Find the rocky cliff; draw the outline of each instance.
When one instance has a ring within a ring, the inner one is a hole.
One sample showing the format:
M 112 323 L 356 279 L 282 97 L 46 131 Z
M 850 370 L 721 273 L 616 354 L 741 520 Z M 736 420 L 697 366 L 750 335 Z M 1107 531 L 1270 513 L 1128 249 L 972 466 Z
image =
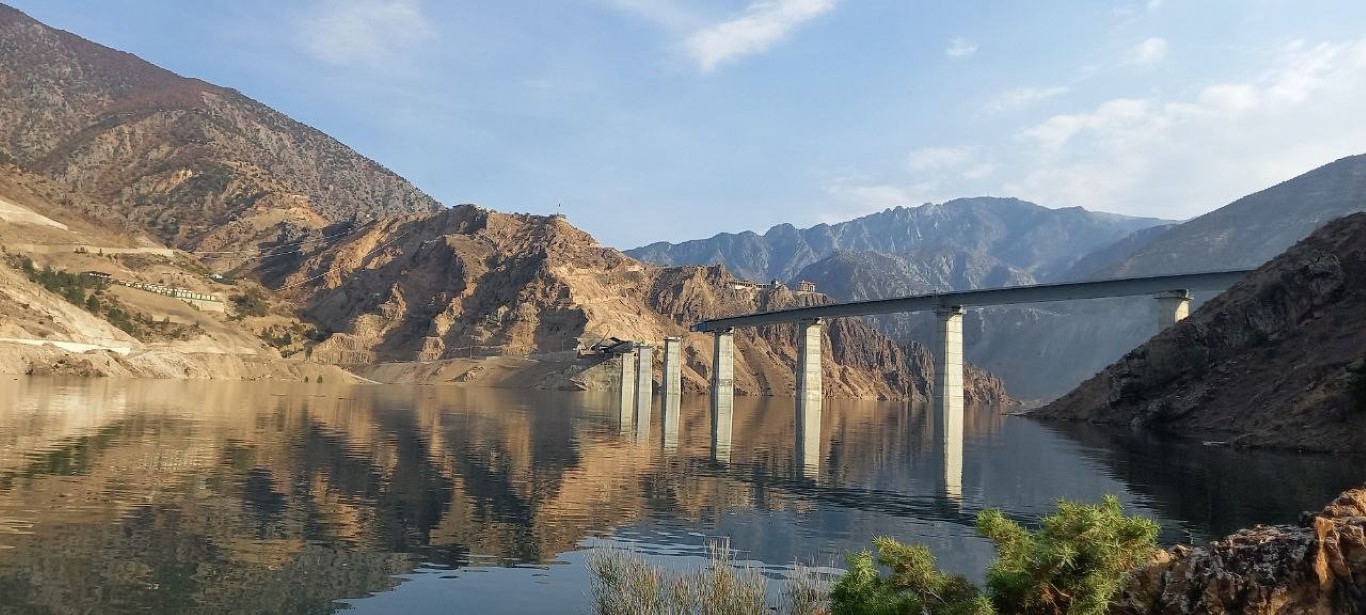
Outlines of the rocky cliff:
M 1292 526 L 1260 526 L 1238 532 L 1199 549 L 1183 545 L 1160 554 L 1153 564 L 1134 573 L 1109 612 L 1123 615 L 1205 613 L 1241 613 L 1250 615 L 1280 613 L 1332 614 L 1366 612 L 1366 586 L 1361 579 L 1366 573 L 1366 487 L 1347 491 L 1317 514 L 1305 514 L 1300 524 Z
M 612 337 L 658 343 L 667 335 L 684 336 L 685 389 L 704 390 L 712 361 L 710 336 L 687 333 L 688 326 L 703 318 L 808 305 L 829 300 L 821 295 L 741 284 L 721 266 L 665 268 L 642 263 L 604 246 L 560 217 L 505 214 L 467 205 L 439 212 L 384 220 L 304 263 L 280 282 L 279 290 L 307 303 L 306 314 L 334 334 L 312 350 L 317 359 L 354 364 L 394 361 L 431 361 L 483 354 L 540 354 L 569 352 Z M 926 396 L 934 375 L 930 355 L 919 345 L 900 346 L 860 321 L 837 320 L 828 325 L 825 336 L 826 392 L 832 396 L 918 398 Z M 792 326 L 737 331 L 736 386 L 740 394 L 785 395 L 792 391 L 797 337 Z M 1004 397 L 999 380 L 973 370 L 970 395 L 987 401 Z
M 1154 337 L 1062 398 L 1033 413 L 1041 418 L 1133 425 L 1212 440 L 1228 439 L 1237 444 L 1333 451 L 1361 450 L 1366 422 L 1366 298 L 1366 212 L 1338 219 L 1271 261 L 1237 285 L 1202 306 L 1186 320 Z
M 289 245 L 345 230 L 337 225 L 384 216 L 433 210 L 438 204 L 402 178 L 324 134 L 287 117 L 233 90 L 179 76 L 133 56 L 46 26 L 5 5 L 0 5 L 0 162 L 13 161 L 25 169 L 52 177 L 69 189 L 95 198 L 89 213 L 137 229 L 148 229 L 173 247 L 209 252 L 230 252 Z M 229 267 L 249 261 L 217 255 Z

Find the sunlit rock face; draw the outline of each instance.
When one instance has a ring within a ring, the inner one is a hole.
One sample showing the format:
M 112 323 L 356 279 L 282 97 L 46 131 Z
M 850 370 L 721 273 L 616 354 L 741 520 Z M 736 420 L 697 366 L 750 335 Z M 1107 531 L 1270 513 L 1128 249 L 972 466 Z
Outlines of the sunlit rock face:
M 306 315 L 335 333 L 312 351 L 315 359 L 353 364 L 393 361 L 436 361 L 486 353 L 523 355 L 565 353 L 612 337 L 658 344 L 667 336 L 682 336 L 683 386 L 688 393 L 705 391 L 711 371 L 711 336 L 689 332 L 689 326 L 703 319 L 820 304 L 831 300 L 825 295 L 777 286 L 746 285 L 721 266 L 662 267 L 645 264 L 601 244 L 560 217 L 500 213 L 469 205 L 382 221 L 303 262 L 273 283 L 307 305 Z M 826 393 L 831 396 L 895 399 L 926 399 L 933 379 L 933 359 L 920 344 L 900 345 L 858 319 L 836 319 L 824 327 L 823 360 Z M 751 395 L 789 395 L 793 390 L 797 345 L 795 327 L 788 325 L 736 331 L 736 392 Z M 968 374 L 969 398 L 990 403 L 1006 398 L 1000 381 L 974 368 Z
M 329 226 L 438 208 L 437 202 L 402 178 L 323 133 L 230 89 L 177 75 L 133 56 L 49 27 L 6 5 L 0 7 L 0 119 L 0 159 L 55 179 L 67 189 L 95 197 L 88 213 L 128 227 L 148 230 L 175 248 L 217 251 L 257 249 L 260 243 L 321 237 Z
M 1257 614 L 1286 613 L 1359 613 L 1366 605 L 1361 580 L 1366 573 L 1366 488 L 1348 490 L 1318 514 L 1307 514 L 1298 526 L 1261 526 L 1243 530 L 1201 548 L 1180 547 L 1159 554 L 1155 563 L 1133 575 L 1111 612 L 1125 614 L 1167 613 L 1234 613 Z

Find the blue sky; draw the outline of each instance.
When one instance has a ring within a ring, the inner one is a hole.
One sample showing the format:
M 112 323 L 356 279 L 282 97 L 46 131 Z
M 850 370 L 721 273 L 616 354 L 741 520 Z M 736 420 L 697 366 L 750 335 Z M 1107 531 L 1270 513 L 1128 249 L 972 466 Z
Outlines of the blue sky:
M 1086 0 L 1031 2 L 879 0 L 246 0 L 206 2 L 175 0 L 6 0 L 36 18 L 182 73 L 234 88 L 322 130 L 391 168 L 448 205 L 472 202 L 504 211 L 561 212 L 608 245 L 626 248 L 658 240 L 675 241 L 790 222 L 800 226 L 838 221 L 890 207 L 979 195 L 1017 196 L 1051 207 L 1075 207 L 1185 219 L 1343 156 L 1366 152 L 1366 3 L 1359 0 Z

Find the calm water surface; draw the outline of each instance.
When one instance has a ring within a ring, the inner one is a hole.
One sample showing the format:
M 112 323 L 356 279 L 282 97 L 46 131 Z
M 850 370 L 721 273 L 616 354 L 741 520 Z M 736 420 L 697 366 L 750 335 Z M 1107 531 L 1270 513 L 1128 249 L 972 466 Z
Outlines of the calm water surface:
M 0 613 L 324 613 L 346 609 L 362 613 L 588 613 L 586 551 L 597 544 L 629 544 L 664 565 L 695 565 L 710 540 L 726 536 L 741 556 L 781 579 L 793 561 L 838 566 L 846 552 L 865 548 L 871 536 L 886 535 L 930 545 L 945 568 L 977 578 L 993 550 L 971 530 L 976 512 L 994 506 L 1027 523 L 1050 511 L 1057 498 L 1092 500 L 1115 493 L 1132 509 L 1161 521 L 1165 541 L 1206 538 L 1257 522 L 1287 522 L 1366 478 L 1363 462 L 1261 453 L 1156 441 L 1093 430 L 1065 431 L 985 409 L 970 410 L 963 436 L 943 443 L 930 412 L 902 403 L 826 401 L 818 432 L 801 437 L 794 428 L 792 400 L 737 399 L 730 453 L 714 454 L 706 399 L 683 399 L 679 433 L 665 435 L 658 406 L 649 425 L 622 424 L 612 396 L 431 387 L 22 379 L 0 380 Z

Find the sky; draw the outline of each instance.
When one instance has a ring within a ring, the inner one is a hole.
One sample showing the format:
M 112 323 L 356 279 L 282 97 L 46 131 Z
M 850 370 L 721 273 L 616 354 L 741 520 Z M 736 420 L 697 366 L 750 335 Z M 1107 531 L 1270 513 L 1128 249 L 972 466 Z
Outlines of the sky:
M 840 221 L 893 207 L 982 195 L 1018 197 L 1041 204 L 1174 219 L 1190 218 L 1341 157 L 1366 151 L 1366 0 L 1049 0 L 1044 2 L 909 0 L 4 0 L 50 25 L 137 55 L 179 73 L 236 89 L 336 138 L 405 177 L 446 205 L 473 203 L 504 211 L 561 213 L 608 245 L 623 248 L 789 224 L 803 226 Z

